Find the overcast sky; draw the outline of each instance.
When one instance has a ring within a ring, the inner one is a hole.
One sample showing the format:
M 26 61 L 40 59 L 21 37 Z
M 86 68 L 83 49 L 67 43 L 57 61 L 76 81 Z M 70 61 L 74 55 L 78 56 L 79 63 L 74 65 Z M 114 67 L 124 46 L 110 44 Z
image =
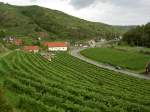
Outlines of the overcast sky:
M 7 3 L 18 5 L 37 5 L 53 9 L 56 9 L 67 13 L 71 15 L 79 17 L 87 20 L 99 22 L 103 22 L 108 24 L 117 25 L 133 25 L 144 24 L 148 22 L 150 22 L 150 0 L 0 0 L 1 1 Z

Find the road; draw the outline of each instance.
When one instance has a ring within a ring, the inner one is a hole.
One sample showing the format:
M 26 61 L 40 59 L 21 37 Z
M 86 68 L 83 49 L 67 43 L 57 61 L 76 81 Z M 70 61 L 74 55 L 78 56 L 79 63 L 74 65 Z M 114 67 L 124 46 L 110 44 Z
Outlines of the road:
M 102 68 L 114 71 L 120 73 L 135 77 L 142 79 L 149 80 L 150 80 L 150 77 L 135 73 L 131 71 L 123 69 L 120 70 L 115 68 L 114 66 L 109 65 L 97 62 L 88 58 L 87 58 L 80 54 L 81 51 L 85 49 L 86 48 L 79 48 L 77 49 L 72 49 L 70 53 L 71 55 L 79 59 L 89 63 L 97 66 Z

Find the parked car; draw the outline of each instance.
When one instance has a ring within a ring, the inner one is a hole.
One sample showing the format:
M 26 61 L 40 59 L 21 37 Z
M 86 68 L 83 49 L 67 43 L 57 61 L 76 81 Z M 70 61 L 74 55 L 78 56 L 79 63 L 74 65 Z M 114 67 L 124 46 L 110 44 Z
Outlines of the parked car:
M 121 70 L 121 67 L 119 66 L 115 66 L 116 69 Z

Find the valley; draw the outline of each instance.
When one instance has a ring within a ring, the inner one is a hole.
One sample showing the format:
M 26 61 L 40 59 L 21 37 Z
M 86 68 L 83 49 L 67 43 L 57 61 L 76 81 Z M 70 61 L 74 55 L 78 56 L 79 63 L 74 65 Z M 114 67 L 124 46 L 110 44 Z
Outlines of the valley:
M 134 19 L 128 17 L 133 10 L 129 10 L 116 19 L 116 14 L 119 14 L 121 7 L 127 7 L 122 10 L 128 9 L 126 2 L 122 2 L 124 6 L 118 6 L 119 10 L 114 10 L 113 7 L 118 4 L 115 3 L 110 7 L 103 9 L 104 6 L 110 5 L 111 2 L 101 2 L 102 7 L 100 7 L 91 14 L 92 10 L 96 8 L 100 1 L 85 1 L 84 3 L 78 4 L 80 1 L 75 0 L 73 3 L 80 6 L 85 5 L 83 9 L 79 7 L 74 8 L 71 4 L 72 0 L 67 1 L 67 0 L 48 1 L 47 6 L 39 5 L 40 6 L 33 4 L 41 1 L 29 0 L 31 5 L 25 5 L 21 0 L 22 5 L 12 5 L 8 3 L 0 2 L 0 112 L 150 112 L 150 23 L 146 23 L 141 25 L 127 25 Z M 77 13 L 82 13 L 87 10 L 86 15 L 92 17 L 93 21 L 89 21 L 81 18 L 76 17 L 55 9 L 62 8 L 64 4 L 59 7 L 60 3 L 69 3 L 69 8 L 65 7 L 68 11 L 74 11 Z M 93 22 L 97 17 L 101 20 L 110 20 L 108 21 L 114 25 L 106 24 L 102 22 Z M 57 7 L 51 9 L 46 7 L 55 3 Z M 120 21 L 123 25 L 115 25 L 113 24 Z M 138 20 L 145 20 L 139 17 L 136 22 L 139 23 Z M 129 22 L 126 26 L 123 21 L 127 21 Z M 13 0 L 14 3 L 17 0 Z M 135 11 L 133 15 L 136 15 Z

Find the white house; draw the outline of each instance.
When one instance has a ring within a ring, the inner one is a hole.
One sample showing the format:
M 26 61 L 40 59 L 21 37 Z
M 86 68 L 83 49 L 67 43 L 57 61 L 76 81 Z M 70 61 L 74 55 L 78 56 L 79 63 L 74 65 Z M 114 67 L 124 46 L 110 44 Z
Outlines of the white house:
M 89 41 L 88 42 L 89 46 L 93 48 L 97 45 L 96 44 L 95 40 L 91 40 Z
M 105 42 L 106 40 L 107 39 L 101 38 L 100 42 Z
M 45 41 L 44 46 L 48 47 L 48 51 L 67 51 L 68 50 L 68 46 L 66 42 L 46 42 Z
M 24 46 L 23 49 L 24 51 L 29 52 L 38 53 L 39 51 L 39 46 Z

